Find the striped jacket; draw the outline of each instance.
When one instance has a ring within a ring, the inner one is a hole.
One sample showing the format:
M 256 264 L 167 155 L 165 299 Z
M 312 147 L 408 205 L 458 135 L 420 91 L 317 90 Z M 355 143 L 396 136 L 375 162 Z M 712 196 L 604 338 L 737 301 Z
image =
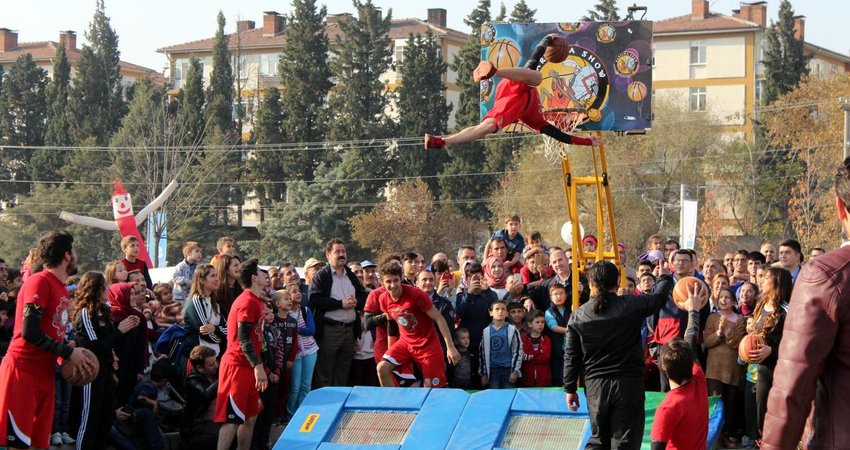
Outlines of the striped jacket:
M 93 320 L 87 308 L 83 308 L 76 313 L 75 321 L 76 339 L 76 345 L 80 347 L 89 349 L 97 356 L 101 370 L 108 369 L 111 374 L 111 369 L 113 365 L 113 350 L 116 349 L 116 340 L 120 333 L 117 328 L 112 322 L 110 317 L 98 312 Z
M 225 351 L 227 327 L 226 320 L 219 305 L 219 312 L 217 313 L 209 306 L 208 299 L 203 298 L 198 295 L 194 295 L 184 303 L 184 329 L 186 336 L 186 344 L 184 348 L 186 352 L 190 351 L 203 340 L 206 346 L 219 346 L 219 355 Z M 211 334 L 201 334 L 199 330 L 201 326 L 211 321 L 214 315 L 219 315 L 219 323 L 216 327 L 215 332 Z

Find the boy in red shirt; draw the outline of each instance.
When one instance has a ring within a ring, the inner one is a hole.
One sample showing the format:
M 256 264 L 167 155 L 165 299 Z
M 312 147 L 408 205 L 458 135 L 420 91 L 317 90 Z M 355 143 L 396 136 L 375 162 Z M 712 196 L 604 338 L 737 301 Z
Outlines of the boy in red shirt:
M 125 257 L 119 260 L 124 266 L 127 272 L 138 270 L 144 277 L 147 289 L 152 289 L 153 285 L 146 262 L 137 258 L 140 249 L 139 246 L 140 244 L 138 239 L 134 236 L 126 236 L 121 241 L 121 248 L 124 253 Z
M 699 364 L 695 359 L 693 350 L 697 344 L 700 310 L 695 308 L 693 300 L 702 288 L 698 283 L 695 291 L 688 290 L 689 296 L 685 303 L 685 308 L 688 312 L 688 321 L 684 340 L 676 338 L 664 345 L 660 354 L 660 367 L 668 376 L 670 383 L 670 389 L 656 411 L 651 432 L 652 450 L 688 450 L 705 449 L 708 431 L 708 396 L 706 378 Z
M 445 342 L 447 358 L 451 364 L 456 364 L 459 359 L 459 354 L 454 345 L 449 328 L 442 316 L 436 309 L 427 294 L 416 287 L 402 284 L 402 268 L 395 262 L 384 263 L 380 270 L 382 283 L 386 292 L 378 297 L 377 307 L 364 310 L 367 317 L 385 314 L 388 319 L 388 333 L 390 337 L 398 336 L 398 340 L 394 340 L 378 365 L 378 375 L 382 387 L 394 386 L 393 368 L 411 362 L 418 366 L 423 375 L 423 387 L 444 387 L 446 383 L 446 374 L 442 348 L 433 325 L 436 321 Z
M 479 125 L 468 127 L 457 133 L 447 136 L 424 134 L 424 146 L 426 150 L 430 148 L 443 148 L 447 145 L 454 145 L 481 139 L 489 134 L 497 132 L 504 127 L 518 121 L 540 133 L 567 144 L 582 145 L 599 145 L 602 141 L 600 137 L 582 138 L 564 133 L 546 120 L 542 113 L 537 88 L 544 78 L 538 69 L 549 42 L 557 35 L 551 34 L 544 37 L 537 46 L 524 67 L 515 67 L 498 69 L 488 61 L 482 61 L 473 72 L 473 80 L 477 82 L 495 77 L 503 78 L 496 90 L 496 100 L 494 105 Z
M 528 314 L 529 317 L 530 329 L 529 333 L 522 335 L 522 340 L 524 360 L 521 367 L 522 372 L 521 385 L 524 387 L 549 387 L 551 384 L 551 373 L 550 366 L 551 350 L 552 340 L 543 334 L 545 326 L 545 312 L 538 310 L 534 310 Z
M 257 259 L 251 259 L 241 264 L 238 270 L 239 282 L 245 290 L 235 299 L 228 316 L 227 349 L 220 362 L 218 391 L 215 409 L 215 422 L 222 424 L 219 433 L 218 450 L 228 450 L 235 436 L 239 450 L 249 450 L 256 418 L 262 409 L 259 394 L 268 387 L 268 378 L 260 357 L 262 346 L 264 311 L 264 304 L 261 297 L 269 283 L 269 278 L 266 272 L 259 269 Z

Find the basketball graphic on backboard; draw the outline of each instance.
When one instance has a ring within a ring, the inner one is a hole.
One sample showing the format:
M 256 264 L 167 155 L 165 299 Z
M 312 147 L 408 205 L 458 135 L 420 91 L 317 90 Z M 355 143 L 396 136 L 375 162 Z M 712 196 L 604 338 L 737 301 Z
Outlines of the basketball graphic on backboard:
M 489 54 L 487 59 L 498 69 L 511 68 L 515 67 L 519 64 L 520 56 L 520 52 L 516 45 L 512 41 L 505 39 L 499 39 L 491 44 Z
M 639 81 L 634 81 L 629 84 L 627 89 L 628 97 L 633 101 L 638 102 L 642 100 L 646 97 L 647 89 L 646 85 Z

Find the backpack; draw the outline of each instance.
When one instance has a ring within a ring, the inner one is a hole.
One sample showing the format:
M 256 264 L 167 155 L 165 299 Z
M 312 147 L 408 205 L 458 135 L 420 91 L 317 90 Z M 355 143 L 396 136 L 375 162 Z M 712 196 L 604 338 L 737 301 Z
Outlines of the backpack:
M 185 332 L 183 328 L 180 324 L 174 324 L 167 328 L 159 337 L 154 347 L 154 351 L 157 357 L 161 359 L 167 359 L 173 367 L 177 368 L 181 381 L 186 371 L 187 359 L 184 351 L 185 345 Z

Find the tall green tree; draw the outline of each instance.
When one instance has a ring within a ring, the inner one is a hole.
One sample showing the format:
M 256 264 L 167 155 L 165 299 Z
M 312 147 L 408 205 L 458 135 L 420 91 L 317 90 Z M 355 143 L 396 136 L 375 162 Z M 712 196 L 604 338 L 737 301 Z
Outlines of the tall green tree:
M 327 132 L 327 110 L 325 100 L 332 85 L 330 68 L 328 62 L 329 41 L 325 30 L 326 6 L 317 7 L 317 0 L 293 0 L 293 11 L 285 31 L 287 42 L 280 59 L 278 71 L 284 88 L 281 97 L 283 120 L 282 128 L 286 142 L 318 142 L 323 140 Z M 297 152 L 293 151 L 279 155 L 282 166 L 291 177 L 312 180 L 314 169 L 318 163 L 315 152 Z
M 778 21 L 772 24 L 766 31 L 766 38 L 767 42 L 764 56 L 765 78 L 765 103 L 769 104 L 781 96 L 795 89 L 799 84 L 803 76 L 809 74 L 808 63 L 811 57 L 804 53 L 804 44 L 803 40 L 796 38 L 794 31 L 794 10 L 789 0 L 782 0 L 780 3 Z
M 386 17 L 382 17 L 381 10 L 370 1 L 353 0 L 353 4 L 357 11 L 357 16 L 339 22 L 342 37 L 337 37 L 337 56 L 332 62 L 331 66 L 337 82 L 329 100 L 332 113 L 329 135 L 332 140 L 369 139 L 388 136 L 388 117 L 386 112 L 390 98 L 380 76 L 388 70 L 392 61 L 393 51 L 388 33 L 390 29 L 392 11 L 388 9 Z
M 462 200 L 475 200 L 487 197 L 495 180 L 479 176 L 461 176 L 462 174 L 479 173 L 486 170 L 487 159 L 483 142 L 472 142 L 452 147 L 445 165 L 439 184 L 441 189 L 442 197 L 460 201 L 459 208 L 463 214 L 481 220 L 489 219 L 486 203 L 477 201 L 462 204 Z M 455 57 L 450 66 L 457 74 L 457 83 L 460 90 L 460 96 L 455 115 L 456 127 L 459 129 L 480 123 L 480 84 L 473 81 L 472 72 L 479 62 L 481 56 L 480 31 L 481 25 L 490 20 L 490 0 L 479 0 L 478 5 L 464 20 L 470 28 L 470 37 Z
M 452 107 L 445 99 L 446 86 L 443 81 L 448 65 L 441 59 L 441 43 L 429 30 L 426 35 L 410 35 L 404 48 L 403 61 L 398 70 L 403 81 L 397 92 L 397 105 L 399 116 L 399 128 L 401 136 L 417 136 L 426 133 L 437 133 L 447 129 L 448 118 Z M 399 153 L 395 174 L 399 176 L 435 176 L 441 171 L 447 157 L 446 149 L 432 149 L 425 153 L 417 151 L 404 151 Z M 436 177 L 426 178 L 431 192 L 436 192 L 438 186 Z
M 182 95 L 180 100 L 179 117 L 180 121 L 186 128 L 185 136 L 186 140 L 185 145 L 198 145 L 204 141 L 204 134 L 206 122 L 204 116 L 205 100 L 203 82 L 203 70 L 200 61 L 197 57 L 191 57 L 189 61 L 189 65 L 182 90 Z
M 516 3 L 511 13 L 510 22 L 517 23 L 533 23 L 536 21 L 535 17 L 537 10 L 535 9 L 531 9 L 524 0 L 520 0 L 520 1 Z
M 106 16 L 103 0 L 97 0 L 96 7 L 91 24 L 85 34 L 88 44 L 84 44 L 80 51 L 80 57 L 76 66 L 76 73 L 69 101 L 71 124 L 71 134 L 75 143 L 79 144 L 92 138 L 97 145 L 106 145 L 112 134 L 119 128 L 121 119 L 126 112 L 119 68 L 120 54 L 118 47 L 118 36 L 110 25 L 110 18 Z
M 9 71 L 3 78 L 2 99 L 0 103 L 0 143 L 13 146 L 40 146 L 44 143 L 45 119 L 47 114 L 46 93 L 46 72 L 36 66 L 31 55 L 27 54 L 19 57 Z M 4 179 L 11 179 L 19 182 L 5 185 L 0 196 L 1 200 L 12 200 L 17 194 L 29 192 L 31 188 L 29 166 L 33 153 L 32 149 L 7 148 L 0 150 L 0 175 Z
M 260 204 L 262 217 L 265 208 L 271 206 L 272 202 L 284 200 L 285 185 L 278 183 L 271 185 L 270 181 L 279 182 L 288 178 L 280 159 L 282 153 L 269 151 L 263 148 L 259 148 L 248 156 L 247 166 L 243 179 L 253 183 L 249 186 L 254 192 Z M 276 87 L 269 87 L 266 91 L 259 108 L 257 115 L 257 121 L 253 129 L 256 144 L 275 144 L 283 142 L 282 124 L 283 120 L 280 93 Z
M 53 65 L 53 74 L 47 88 L 47 97 L 49 105 L 47 113 L 47 126 L 44 140 L 46 145 L 59 147 L 72 145 L 68 113 L 68 101 L 69 97 L 71 68 L 67 58 L 64 45 L 58 45 Z M 30 171 L 34 179 L 61 182 L 59 171 L 67 161 L 68 152 L 63 149 L 37 149 L 30 164 Z
M 207 105 L 205 111 L 208 123 L 213 128 L 226 137 L 230 137 L 235 132 L 241 133 L 241 129 L 236 131 L 233 116 L 234 77 L 228 45 L 228 36 L 224 31 L 226 21 L 223 14 L 220 10 L 217 17 L 217 29 L 215 35 L 213 47 L 213 67 L 207 94 Z
M 597 4 L 590 10 L 588 10 L 587 14 L 580 19 L 583 21 L 617 21 L 621 20 L 616 3 L 616 0 L 598 0 Z

